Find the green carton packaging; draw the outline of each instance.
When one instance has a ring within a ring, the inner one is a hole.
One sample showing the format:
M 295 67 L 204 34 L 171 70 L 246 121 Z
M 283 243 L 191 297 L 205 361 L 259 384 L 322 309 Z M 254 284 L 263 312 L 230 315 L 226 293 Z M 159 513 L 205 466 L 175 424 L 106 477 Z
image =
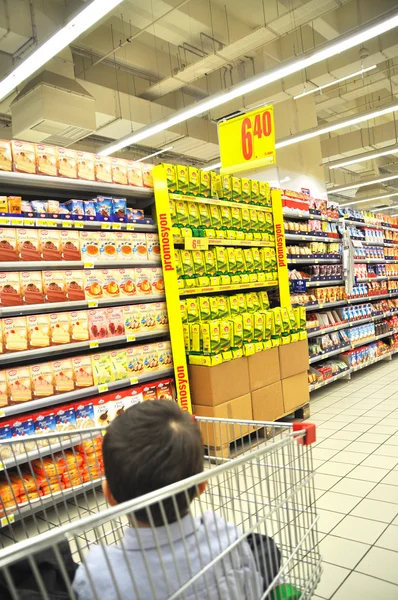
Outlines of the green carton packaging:
M 251 185 L 252 183 L 250 179 L 242 178 L 241 181 L 242 194 L 241 195 L 241 201 L 244 203 L 250 203 L 251 199 Z
M 189 189 L 189 193 L 196 196 L 199 195 L 200 189 L 200 178 L 199 169 L 195 167 L 189 167 L 188 170 Z
M 210 213 L 209 205 L 202 203 L 200 203 L 196 206 L 198 206 L 199 216 L 199 223 L 200 221 L 199 227 L 204 229 L 208 229 L 211 228 L 211 224 Z
M 259 202 L 259 182 L 254 180 L 252 180 L 251 183 L 251 203 L 254 204 L 258 204 Z
M 166 172 L 167 185 L 169 193 L 174 193 L 176 192 L 178 188 L 177 179 L 176 166 L 172 164 L 161 163 L 164 168 Z
M 222 320 L 219 324 L 220 344 L 220 348 L 221 352 L 229 351 L 231 347 L 231 325 L 229 320 Z
M 227 200 L 232 200 L 232 193 L 233 195 L 232 186 L 232 179 L 230 175 L 223 175 L 221 176 L 222 186 L 222 197 Z
M 232 199 L 236 201 L 237 202 L 241 202 L 242 198 L 242 182 L 241 178 L 237 177 L 231 177 L 232 193 Z
M 211 173 L 208 171 L 199 170 L 200 188 L 200 196 L 207 198 L 211 196 Z
M 177 165 L 176 168 L 177 178 L 178 192 L 182 194 L 187 194 L 189 191 L 189 174 L 188 167 L 184 165 Z
M 251 313 L 246 312 L 242 314 L 243 332 L 243 342 L 246 343 L 250 343 L 253 341 L 254 331 L 254 315 Z
M 221 176 L 217 174 L 213 171 L 210 172 L 211 193 L 211 197 L 214 198 L 222 197 L 222 185 Z

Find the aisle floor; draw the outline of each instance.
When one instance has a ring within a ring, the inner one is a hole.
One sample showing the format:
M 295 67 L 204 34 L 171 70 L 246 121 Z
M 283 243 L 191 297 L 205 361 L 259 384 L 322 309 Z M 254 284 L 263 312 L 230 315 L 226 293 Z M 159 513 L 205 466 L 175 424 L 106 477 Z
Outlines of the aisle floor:
M 317 425 L 317 443 L 313 451 L 314 463 L 317 470 L 315 481 L 319 518 L 320 543 L 324 570 L 315 598 L 339 600 L 397 600 L 398 594 L 398 360 L 379 363 L 355 374 L 350 382 L 339 381 L 326 387 L 311 395 L 311 421 Z

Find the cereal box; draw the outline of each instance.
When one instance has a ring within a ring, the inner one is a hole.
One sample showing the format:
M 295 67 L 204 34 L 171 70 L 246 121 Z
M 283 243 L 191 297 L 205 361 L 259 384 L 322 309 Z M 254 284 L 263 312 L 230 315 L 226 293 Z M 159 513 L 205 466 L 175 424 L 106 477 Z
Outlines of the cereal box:
M 119 270 L 115 269 L 105 269 L 101 271 L 101 275 L 103 283 L 103 296 L 106 297 L 116 298 L 120 296 L 119 275 Z
M 18 306 L 22 304 L 20 277 L 20 275 L 18 272 L 12 272 L 8 273 L 4 272 L 0 272 L 0 306 Z
M 36 155 L 37 173 L 48 176 L 57 176 L 57 155 L 55 147 L 48 146 L 40 144 L 36 144 Z
M 127 364 L 129 372 L 129 377 L 134 377 L 143 373 L 144 371 L 144 357 L 143 346 L 134 346 L 127 348 Z
M 81 270 L 73 270 L 69 271 L 65 271 L 64 274 L 65 290 L 68 301 L 80 301 L 85 300 L 85 272 Z
M 27 320 L 28 346 L 33 349 L 38 348 L 50 347 L 50 328 L 49 315 L 44 314 L 42 315 L 31 315 L 26 318 Z
M 22 172 L 32 174 L 36 173 L 36 156 L 35 145 L 31 143 L 12 140 L 11 143 L 13 159 L 13 170 L 18 172 Z
M 75 384 L 76 388 L 88 387 L 94 385 L 93 378 L 93 374 L 91 356 L 79 356 L 72 359 L 74 374 Z
M 64 273 L 61 271 L 45 271 L 42 273 L 43 281 L 43 289 L 45 297 L 45 301 L 51 303 L 65 302 L 67 300 L 66 296 L 65 287 L 65 282 Z
M 85 295 L 86 299 L 91 299 L 96 300 L 102 298 L 104 294 L 103 290 L 104 280 L 102 275 L 102 271 L 98 269 L 94 269 L 92 270 L 87 270 L 84 272 L 85 278 Z
M 69 313 L 53 313 L 49 315 L 51 344 L 56 345 L 68 344 L 71 342 Z
M 62 260 L 61 249 L 61 232 L 56 229 L 39 229 L 39 247 L 40 253 L 42 260 L 55 262 Z
M 72 311 L 69 315 L 71 338 L 71 342 L 77 342 L 88 341 L 89 337 L 88 315 L 87 311 Z
M 6 371 L 7 383 L 7 392 L 10 404 L 32 401 L 32 395 L 30 371 L 29 367 L 20 367 L 22 368 L 9 369 Z
M 77 166 L 76 151 L 68 148 L 57 147 L 57 162 L 58 176 L 63 177 L 77 179 Z
M 4 140 L 0 140 L 0 171 L 12 171 L 12 160 L 11 145 L 9 141 Z
M 74 379 L 74 370 L 73 366 L 72 359 L 61 359 L 63 360 L 58 360 L 52 363 L 53 377 L 54 381 L 55 393 L 64 393 L 69 392 L 74 390 L 75 386 Z
M 17 239 L 16 230 L 12 228 L 0 228 L 0 262 L 14 262 L 18 260 L 17 245 Z
M 105 309 L 109 333 L 111 337 L 116 336 L 122 336 L 125 332 L 124 320 L 123 309 L 122 307 L 110 307 Z
M 131 297 L 137 295 L 136 278 L 136 274 L 134 269 L 118 269 L 118 277 L 120 288 L 120 293 L 122 297 Z
M 18 317 L 16 318 L 6 318 L 1 321 L 4 347 L 4 352 L 20 352 L 28 349 L 28 341 L 26 317 Z
M 107 183 L 112 183 L 112 175 L 111 158 L 106 156 L 94 155 L 95 173 L 95 177 L 96 181 Z
M 24 261 L 35 262 L 41 260 L 41 255 L 39 245 L 39 233 L 37 229 L 29 229 L 19 228 L 16 230 L 17 248 L 19 260 Z
M 93 154 L 86 152 L 78 151 L 76 152 L 77 160 L 77 175 L 78 179 L 93 181 L 95 180 L 95 169 L 94 158 Z
M 109 332 L 107 315 L 105 309 L 97 309 L 93 310 L 88 310 L 88 324 L 90 339 L 103 339 L 109 337 L 110 333 Z
M 112 177 L 113 183 L 123 185 L 128 185 L 127 162 L 125 159 L 115 158 L 111 158 Z
M 141 164 L 142 163 L 129 160 L 127 162 L 128 184 L 133 186 L 142 187 L 143 185 L 143 178 Z
M 80 232 L 71 230 L 60 230 L 60 247 L 62 259 L 66 261 L 81 261 L 80 242 Z
M 52 365 L 49 363 L 40 364 L 31 366 L 31 376 L 33 396 L 34 398 L 38 398 L 52 396 L 55 392 L 54 388 L 53 375 Z
M 105 353 L 97 354 L 92 356 L 92 360 L 94 383 L 96 385 L 106 384 L 115 381 L 115 373 L 113 364 L 109 352 L 103 352 Z

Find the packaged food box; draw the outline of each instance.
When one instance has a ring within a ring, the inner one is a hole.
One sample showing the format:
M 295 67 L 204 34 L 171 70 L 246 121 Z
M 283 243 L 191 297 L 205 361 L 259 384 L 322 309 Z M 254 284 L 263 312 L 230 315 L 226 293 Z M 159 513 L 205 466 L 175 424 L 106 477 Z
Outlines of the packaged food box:
M 237 177 L 231 177 L 232 193 L 232 197 L 235 201 L 239 202 L 241 201 L 242 191 L 242 182 L 241 178 Z
M 51 303 L 57 303 L 66 301 L 65 282 L 64 273 L 61 271 L 43 271 L 42 275 L 43 281 L 43 289 L 45 297 L 45 301 Z
M 30 349 L 42 348 L 50 346 L 50 326 L 49 315 L 45 314 L 41 315 L 30 315 L 26 317 L 27 323 L 28 345 Z
M 20 275 L 18 272 L 12 273 L 0 272 L 0 306 L 18 306 L 22 304 L 21 290 Z
M 127 161 L 125 159 L 115 158 L 111 158 L 112 177 L 113 183 L 121 185 L 128 185 L 127 165 Z
M 29 442 L 28 438 L 32 437 L 35 434 L 34 419 L 32 416 L 19 416 L 11 419 L 10 423 L 12 434 L 12 438 L 17 438 L 21 439 L 21 443 L 13 447 L 17 450 L 16 454 L 23 454 L 32 450 L 36 448 L 35 442 Z
M 111 421 L 115 419 L 117 417 L 124 413 L 127 407 L 127 404 L 124 397 L 120 394 L 114 394 L 115 397 L 113 401 L 108 403 L 110 413 L 110 417 Z
M 130 241 L 132 249 L 133 260 L 138 261 L 144 261 L 148 260 L 147 242 L 146 233 L 138 233 L 134 232 L 130 234 Z
M 188 167 L 184 165 L 177 165 L 176 168 L 178 189 L 179 193 L 183 194 L 187 194 L 189 190 L 189 176 Z
M 55 391 L 54 387 L 52 366 L 51 363 L 43 363 L 45 364 L 32 365 L 30 369 L 33 395 L 34 398 L 39 398 L 46 397 L 54 395 Z
M 95 177 L 96 181 L 107 183 L 112 183 L 112 174 L 111 157 L 107 156 L 94 155 Z
M 155 310 L 156 327 L 154 328 L 159 329 L 168 328 L 168 318 L 167 307 L 165 302 L 158 302 L 153 305 Z
M 95 309 L 88 311 L 88 326 L 90 339 L 104 339 L 110 336 L 108 325 L 108 320 L 107 316 L 106 309 Z
M 105 297 L 116 298 L 120 296 L 119 275 L 119 271 L 116 269 L 105 269 L 101 271 L 101 276 L 103 283 L 103 296 Z
M 28 338 L 26 317 L 17 317 L 15 318 L 6 318 L 1 321 L 3 342 L 5 352 L 20 352 L 28 349 Z
M 75 408 L 76 426 L 78 430 L 85 429 L 89 429 L 95 427 L 94 408 L 92 400 L 88 400 L 80 402 Z
M 147 384 L 142 387 L 142 391 L 143 401 L 153 401 L 157 399 L 157 385 L 155 384 Z
M 40 253 L 42 260 L 46 261 L 50 261 L 54 262 L 62 260 L 61 249 L 61 232 L 56 229 L 39 229 L 39 247 Z
M 127 219 L 127 203 L 126 198 L 113 198 L 112 207 L 112 221 L 117 222 L 124 223 Z
M 139 375 L 144 372 L 144 357 L 143 346 L 133 346 L 127 348 L 127 364 L 129 372 L 129 377 L 134 377 Z
M 189 223 L 189 218 L 188 205 L 186 201 L 177 199 L 175 202 L 175 209 L 177 225 L 182 228 L 188 227 Z
M 146 163 L 141 162 L 142 171 L 143 179 L 143 186 L 148 188 L 152 188 L 154 187 L 153 178 L 153 171 L 154 165 Z
M 6 371 L 0 371 L 0 406 L 5 406 L 8 404 L 8 400 L 7 385 Z M 0 449 L 0 458 L 1 456 L 1 447 Z
M 42 175 L 51 176 L 57 176 L 57 155 L 55 147 L 48 146 L 40 144 L 36 144 L 36 155 L 37 173 Z
M 118 269 L 118 278 L 120 290 L 121 297 L 132 297 L 137 294 L 136 275 L 135 269 Z
M 71 342 L 69 313 L 53 313 L 49 315 L 51 344 L 56 345 L 68 344 Z
M 111 221 L 112 216 L 113 204 L 113 197 L 106 197 L 98 196 L 96 203 L 96 219 L 99 221 L 104 221 L 106 222 Z
M 80 244 L 81 256 L 82 260 L 86 262 L 91 262 L 99 259 L 100 255 L 100 239 L 98 231 L 81 231 L 79 236 L 80 240 Z
M 84 311 L 73 311 L 69 313 L 69 317 L 71 340 L 73 342 L 80 342 L 89 340 L 88 312 L 83 310 Z
M 116 233 L 102 231 L 98 232 L 99 254 L 99 260 L 112 261 L 117 260 L 117 242 Z
M 200 171 L 198 168 L 194 167 L 188 167 L 189 190 L 190 193 L 196 196 L 199 195 L 200 191 Z
M 143 178 L 142 174 L 141 163 L 135 161 L 127 160 L 127 162 L 128 184 L 133 186 L 142 187 L 143 185 Z
M 16 230 L 12 228 L 0 228 L 0 262 L 13 262 L 18 261 L 17 245 L 17 241 Z
M 92 365 L 91 356 L 81 356 L 75 357 L 72 360 L 76 388 L 89 387 L 94 385 L 93 376 L 93 372 Z
M 143 354 L 144 372 L 150 373 L 159 369 L 159 361 L 157 345 L 155 344 L 151 344 L 143 346 Z
M 106 397 L 96 398 L 93 402 L 94 418 L 95 426 L 98 427 L 107 427 L 111 423 L 110 414 L 110 406 L 111 402 L 107 402 Z
M 169 193 L 174 193 L 178 190 L 177 179 L 176 166 L 172 164 L 161 163 L 166 173 L 166 177 L 168 189 Z
M 67 208 L 70 215 L 72 215 L 73 219 L 75 220 L 79 220 L 83 221 L 84 220 L 85 210 L 85 205 L 83 200 L 77 199 L 71 199 L 64 204 Z
M 140 323 L 140 330 L 145 331 L 152 330 L 156 328 L 156 320 L 154 307 L 151 302 L 147 304 L 141 304 L 137 306 L 137 317 Z
M 69 392 L 74 390 L 75 386 L 75 382 L 74 369 L 72 359 L 63 359 L 52 362 L 52 367 L 55 393 L 59 394 Z
M 135 270 L 135 279 L 138 292 L 138 296 L 152 295 L 151 273 L 151 269 L 139 268 Z
M 122 307 L 123 312 L 124 328 L 126 335 L 133 334 L 137 333 L 141 329 L 140 316 L 139 305 L 133 305 L 131 306 L 126 306 Z
M 97 385 L 106 384 L 115 381 L 115 373 L 114 369 L 109 352 L 105 352 L 100 354 L 96 354 L 92 356 L 92 364 L 93 370 L 94 384 Z
M 44 298 L 42 276 L 42 272 L 32 271 L 21 271 L 20 274 L 20 283 L 22 299 L 23 304 L 35 305 L 44 303 Z
M 56 431 L 61 432 L 67 432 L 76 430 L 77 426 L 74 406 L 70 405 L 71 406 L 63 406 L 60 408 L 54 408 L 54 412 L 56 424 Z
M 32 174 L 36 173 L 36 153 L 35 144 L 27 142 L 23 142 L 16 140 L 12 140 L 11 144 L 13 160 L 13 169 L 14 171 Z
M 21 367 L 19 368 L 8 369 L 6 372 L 7 384 L 7 391 L 8 399 L 10 404 L 32 401 L 31 377 L 29 367 Z
M 209 171 L 200 170 L 199 172 L 200 180 L 200 195 L 207 198 L 211 196 L 211 175 Z
M 101 269 L 93 269 L 84 271 L 85 281 L 85 295 L 86 299 L 90 299 L 97 300 L 103 297 L 104 294 L 103 289 L 104 281 Z
M 12 171 L 12 159 L 11 142 L 4 140 L 0 140 L 0 170 L 5 171 Z
M 81 301 L 85 300 L 85 280 L 86 282 L 85 273 L 83 270 L 69 270 L 64 272 L 64 280 L 65 290 L 66 296 L 69 301 Z
M 160 256 L 160 249 L 159 238 L 158 234 L 152 233 L 146 233 L 146 241 L 148 260 L 158 261 Z
M 77 178 L 82 180 L 95 181 L 95 170 L 94 155 L 88 152 L 76 151 L 77 165 Z
M 77 164 L 76 151 L 68 148 L 57 147 L 57 164 L 58 176 L 63 177 L 77 179 Z
M 153 294 L 164 295 L 165 288 L 164 283 L 163 272 L 161 267 L 155 267 L 150 269 L 149 268 L 150 274 L 150 278 Z
M 171 401 L 174 400 L 173 388 L 172 385 L 173 381 L 170 379 L 157 382 L 156 391 L 156 400 L 167 400 Z
M 68 261 L 81 261 L 80 242 L 80 232 L 71 230 L 60 230 L 60 246 L 61 256 L 63 260 Z
M 39 232 L 37 229 L 33 229 L 17 228 L 16 233 L 16 241 L 17 249 L 19 260 L 33 262 L 41 260 L 41 255 L 39 245 Z
M 114 372 L 114 380 L 118 381 L 127 378 L 129 375 L 129 371 L 127 363 L 127 354 L 125 349 L 115 350 L 110 352 L 110 357 Z

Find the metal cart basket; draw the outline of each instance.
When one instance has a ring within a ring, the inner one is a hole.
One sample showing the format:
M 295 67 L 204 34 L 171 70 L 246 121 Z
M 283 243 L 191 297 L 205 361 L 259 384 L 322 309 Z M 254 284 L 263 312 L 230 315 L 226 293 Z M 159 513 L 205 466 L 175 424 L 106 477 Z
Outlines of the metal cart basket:
M 105 430 L 96 428 L 70 432 L 59 432 L 0 443 L 1 472 L 0 491 L 0 576 L 6 583 L 13 600 L 22 599 L 17 574 L 20 561 L 28 561 L 35 584 L 44 600 L 51 600 L 42 574 L 40 558 L 50 551 L 71 600 L 77 598 L 72 586 L 72 579 L 64 562 L 62 550 L 67 539 L 75 562 L 81 563 L 89 587 L 88 598 L 143 599 L 183 598 L 258 599 L 311 598 L 322 574 L 318 543 L 317 518 L 313 482 L 314 475 L 311 448 L 315 428 L 302 423 L 284 424 L 202 418 L 196 418 L 206 443 L 205 472 L 116 507 L 108 507 L 101 489 L 103 474 L 101 447 Z M 112 582 L 112 593 L 101 591 L 96 584 L 99 572 L 83 562 L 87 552 L 95 547 L 100 552 Z M 140 555 L 140 568 L 132 568 L 130 549 L 125 536 L 126 530 L 133 532 Z M 109 557 L 106 547 L 117 544 L 120 558 L 116 569 Z M 189 515 L 180 514 L 179 501 L 184 497 L 188 505 L 193 496 Z M 242 581 L 227 574 L 241 574 L 244 560 L 251 564 Z M 172 505 L 176 519 L 170 524 L 166 517 Z M 142 579 L 151 592 L 143 592 Z M 232 524 L 225 533 L 224 521 Z M 142 529 L 143 514 L 148 526 Z M 148 535 L 153 543 L 148 551 Z M 199 541 L 198 526 L 204 537 Z M 201 495 L 203 481 L 208 485 Z

